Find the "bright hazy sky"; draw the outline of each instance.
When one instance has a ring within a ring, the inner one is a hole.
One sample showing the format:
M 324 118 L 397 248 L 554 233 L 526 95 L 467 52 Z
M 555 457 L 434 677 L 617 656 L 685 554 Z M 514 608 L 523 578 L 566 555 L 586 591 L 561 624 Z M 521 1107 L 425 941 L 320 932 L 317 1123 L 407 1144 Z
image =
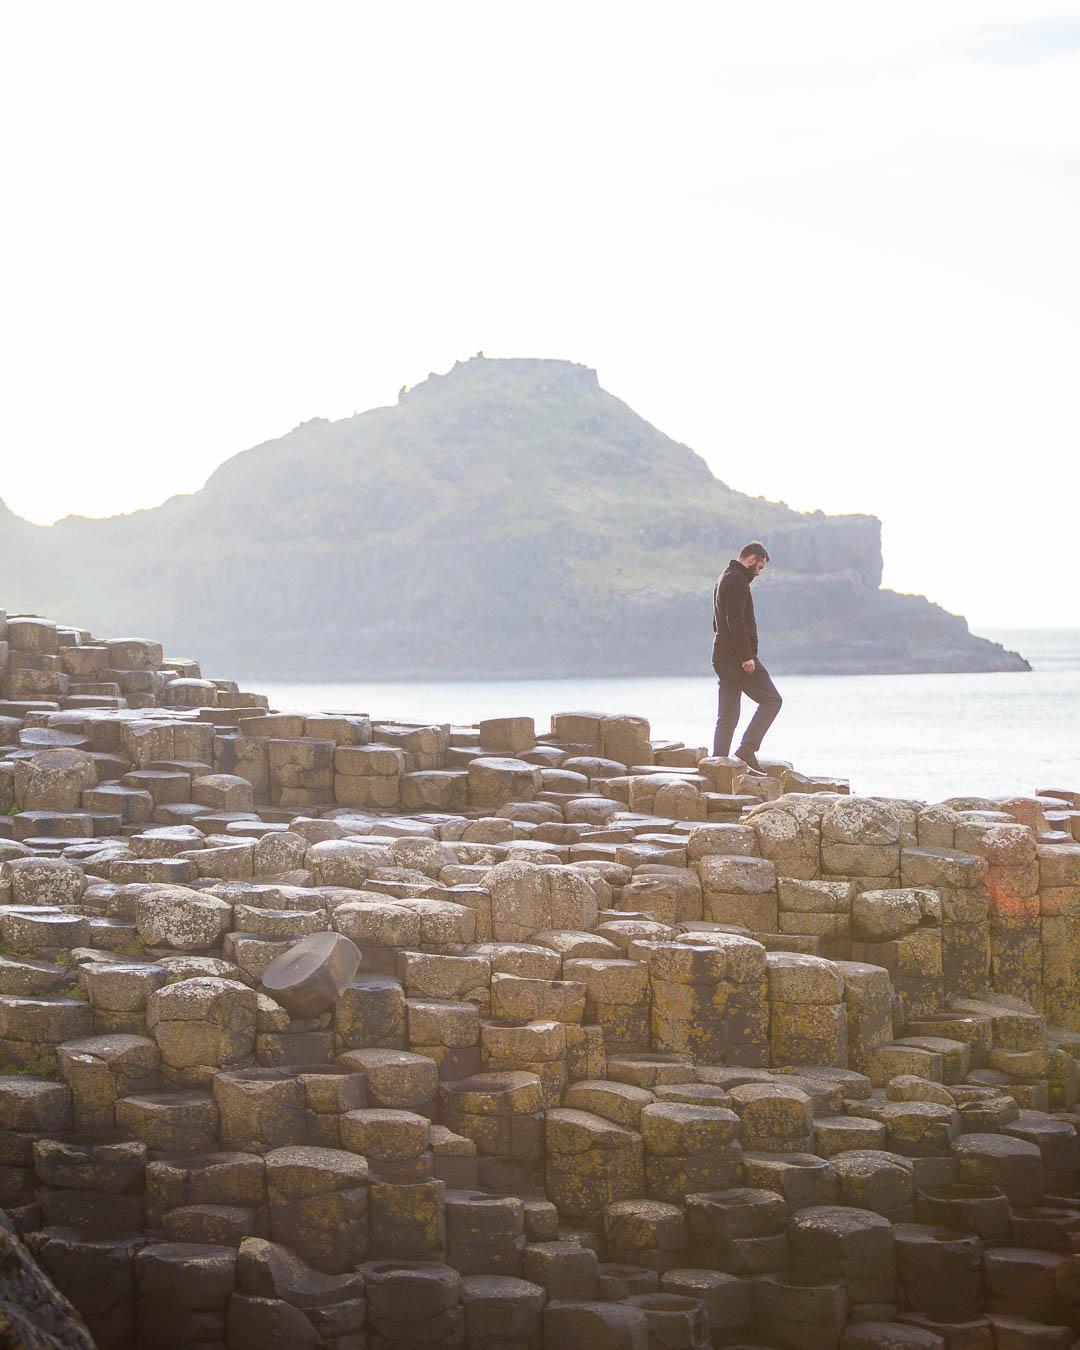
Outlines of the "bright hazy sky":
M 874 512 L 883 518 L 887 585 L 927 594 L 981 625 L 1080 625 L 1078 383 L 1080 344 L 1080 5 L 998 0 L 762 0 L 395 3 L 84 3 L 8 6 L 0 30 L 4 208 L 0 216 L 0 498 L 33 521 L 128 511 L 198 487 L 223 458 L 316 415 L 337 417 L 395 400 L 397 389 L 470 354 L 565 357 L 597 367 L 602 385 L 703 456 L 730 485 L 808 509 Z

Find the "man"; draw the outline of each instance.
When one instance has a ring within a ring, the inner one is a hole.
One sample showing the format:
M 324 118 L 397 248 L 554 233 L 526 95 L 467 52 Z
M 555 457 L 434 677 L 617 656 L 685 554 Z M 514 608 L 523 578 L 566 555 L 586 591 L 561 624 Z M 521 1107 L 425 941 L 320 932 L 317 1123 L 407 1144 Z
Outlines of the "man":
M 727 756 L 739 718 L 742 692 L 758 705 L 734 755 L 754 773 L 763 774 L 756 756 L 764 736 L 780 711 L 782 700 L 766 669 L 757 658 L 758 636 L 750 585 L 763 572 L 770 556 L 762 543 L 754 541 L 744 547 L 718 580 L 714 592 L 714 620 L 713 666 L 719 682 L 718 710 L 713 747 L 713 756 Z

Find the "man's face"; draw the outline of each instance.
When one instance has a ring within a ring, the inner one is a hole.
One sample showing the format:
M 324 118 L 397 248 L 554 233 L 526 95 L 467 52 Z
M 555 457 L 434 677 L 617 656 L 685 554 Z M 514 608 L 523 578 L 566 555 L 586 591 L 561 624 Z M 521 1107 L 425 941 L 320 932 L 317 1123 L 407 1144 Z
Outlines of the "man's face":
M 758 558 L 751 556 L 745 560 L 744 565 L 750 570 L 751 578 L 756 578 L 762 574 L 767 564 L 765 558 Z

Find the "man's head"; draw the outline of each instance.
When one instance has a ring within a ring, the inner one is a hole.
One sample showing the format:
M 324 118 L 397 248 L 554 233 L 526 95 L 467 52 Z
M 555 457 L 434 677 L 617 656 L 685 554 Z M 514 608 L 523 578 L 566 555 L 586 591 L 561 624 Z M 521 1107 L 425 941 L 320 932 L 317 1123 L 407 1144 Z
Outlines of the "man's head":
M 758 541 L 753 541 L 742 548 L 739 554 L 739 561 L 751 572 L 751 578 L 755 578 L 761 574 L 769 560 L 769 553 L 763 544 Z

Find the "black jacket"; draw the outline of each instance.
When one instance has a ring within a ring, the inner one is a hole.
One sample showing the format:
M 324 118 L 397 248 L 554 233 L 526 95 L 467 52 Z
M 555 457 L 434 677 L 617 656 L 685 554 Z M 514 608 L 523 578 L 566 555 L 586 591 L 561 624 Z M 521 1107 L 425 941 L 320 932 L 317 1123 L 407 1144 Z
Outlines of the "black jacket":
M 751 576 L 749 569 L 733 558 L 715 586 L 713 630 L 715 634 L 713 646 L 713 664 L 715 669 L 720 662 L 742 662 L 758 656 L 758 635 L 753 601 L 750 590 Z

